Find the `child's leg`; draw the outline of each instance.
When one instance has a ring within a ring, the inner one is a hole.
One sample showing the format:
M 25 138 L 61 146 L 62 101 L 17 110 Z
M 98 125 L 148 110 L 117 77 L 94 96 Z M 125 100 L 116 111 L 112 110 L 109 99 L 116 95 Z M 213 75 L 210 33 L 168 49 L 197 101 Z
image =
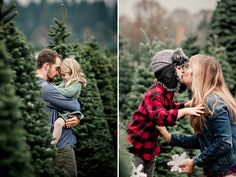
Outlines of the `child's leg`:
M 148 177 L 152 177 L 154 176 L 155 160 L 155 159 L 149 161 L 145 160 L 144 160 L 136 156 L 134 156 L 134 164 L 136 167 L 141 164 L 143 167 L 142 172 L 144 172 L 147 176 Z
M 61 136 L 62 131 L 62 127 L 66 126 L 65 125 L 65 120 L 59 117 L 55 122 L 54 125 L 53 136 L 52 134 L 53 140 L 52 139 L 51 144 L 56 144 L 60 138 Z

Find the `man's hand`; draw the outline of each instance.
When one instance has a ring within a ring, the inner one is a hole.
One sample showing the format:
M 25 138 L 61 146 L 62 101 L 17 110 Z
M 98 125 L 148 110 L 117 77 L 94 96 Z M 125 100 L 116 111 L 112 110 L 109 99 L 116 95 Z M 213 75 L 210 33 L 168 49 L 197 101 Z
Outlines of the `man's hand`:
M 76 115 L 68 115 L 68 118 L 66 120 L 66 127 L 69 128 L 77 126 L 80 122 L 80 118 L 79 120 Z

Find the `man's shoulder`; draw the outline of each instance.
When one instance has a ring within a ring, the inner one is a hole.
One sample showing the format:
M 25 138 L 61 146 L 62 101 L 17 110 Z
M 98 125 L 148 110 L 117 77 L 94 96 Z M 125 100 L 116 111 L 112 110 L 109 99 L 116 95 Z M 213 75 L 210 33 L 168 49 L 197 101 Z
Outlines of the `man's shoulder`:
M 51 92 L 57 90 L 54 86 L 47 81 L 42 79 L 38 79 L 40 80 L 37 80 L 37 84 L 41 87 L 43 92 L 45 93 L 46 92 Z
M 50 85 L 47 81 L 42 79 L 38 79 L 37 82 L 38 85 L 43 88 L 44 87 L 48 85 Z

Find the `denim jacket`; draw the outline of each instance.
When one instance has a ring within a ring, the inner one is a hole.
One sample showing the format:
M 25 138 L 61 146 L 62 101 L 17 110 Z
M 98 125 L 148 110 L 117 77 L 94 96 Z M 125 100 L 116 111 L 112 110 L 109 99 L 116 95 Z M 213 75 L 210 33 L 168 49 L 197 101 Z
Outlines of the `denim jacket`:
M 230 114 L 227 106 L 221 98 L 215 94 L 209 94 L 206 99 L 206 103 L 208 107 L 213 113 L 213 115 L 206 115 L 205 118 L 206 126 L 201 134 L 191 135 L 180 135 L 172 134 L 170 144 L 174 146 L 177 146 L 185 148 L 201 149 L 201 153 L 193 158 L 195 165 L 200 167 L 202 166 L 206 168 L 208 174 L 214 176 L 222 175 L 227 169 L 236 164 L 236 126 L 233 122 L 233 118 Z

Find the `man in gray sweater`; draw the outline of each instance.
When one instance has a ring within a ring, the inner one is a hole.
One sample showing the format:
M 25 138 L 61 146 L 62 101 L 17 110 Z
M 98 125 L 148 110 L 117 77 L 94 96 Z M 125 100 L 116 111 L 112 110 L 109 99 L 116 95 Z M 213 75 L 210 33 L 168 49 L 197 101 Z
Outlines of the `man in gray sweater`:
M 63 96 L 51 83 L 58 74 L 60 68 L 61 60 L 61 56 L 57 53 L 49 49 L 43 49 L 39 54 L 36 61 L 36 77 L 38 77 L 38 84 L 41 88 L 42 94 L 41 98 L 46 102 L 46 111 L 50 117 L 50 123 L 53 127 L 55 121 L 58 117 L 59 112 L 64 111 L 72 112 L 81 110 L 80 105 L 77 100 Z M 70 177 L 77 177 L 77 168 L 74 151 L 73 147 L 77 142 L 76 138 L 72 131 L 72 127 L 74 127 L 78 125 L 80 121 L 75 115 L 71 115 L 66 121 L 66 127 L 63 127 L 62 134 L 57 144 L 57 150 L 58 148 L 57 154 L 55 160 L 55 165 L 66 172 Z

